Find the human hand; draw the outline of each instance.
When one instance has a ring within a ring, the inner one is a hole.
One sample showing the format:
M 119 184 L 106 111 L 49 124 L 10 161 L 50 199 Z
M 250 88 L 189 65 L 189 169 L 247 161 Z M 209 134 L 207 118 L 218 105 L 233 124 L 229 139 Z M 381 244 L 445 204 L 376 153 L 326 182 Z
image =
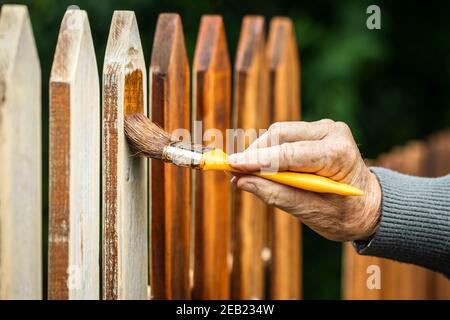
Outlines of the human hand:
M 381 196 L 381 188 L 375 175 L 368 169 L 363 160 L 349 128 L 345 123 L 325 119 L 314 122 L 281 122 L 271 125 L 269 130 L 252 143 L 249 148 L 242 153 L 230 155 L 229 160 L 231 166 L 244 173 L 232 179 L 239 189 L 253 193 L 267 203 L 275 206 L 300 218 L 302 222 L 321 235 L 328 239 L 337 241 L 368 240 L 375 232 L 379 223 Z M 263 170 L 273 166 L 277 165 L 278 171 L 293 171 L 313 173 L 360 188 L 364 191 L 364 196 L 342 196 L 338 195 L 312 192 L 293 188 L 245 173 Z

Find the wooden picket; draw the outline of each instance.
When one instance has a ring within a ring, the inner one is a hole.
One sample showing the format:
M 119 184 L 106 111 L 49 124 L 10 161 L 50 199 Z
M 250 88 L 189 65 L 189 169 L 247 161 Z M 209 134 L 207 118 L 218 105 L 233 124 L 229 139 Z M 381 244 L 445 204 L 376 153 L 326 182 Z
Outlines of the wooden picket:
M 49 158 L 50 164 L 49 231 L 48 298 L 53 299 L 99 299 L 99 264 L 100 190 L 100 103 L 99 80 L 94 48 L 86 12 L 81 10 L 68 10 L 64 16 L 60 30 L 50 78 L 50 143 Z
M 123 125 L 125 116 L 135 113 L 147 113 L 146 70 L 135 13 L 131 11 L 114 11 L 103 66 L 103 134 L 102 138 L 103 156 L 103 295 L 104 299 L 147 299 L 148 292 L 148 163 L 146 159 L 132 156 L 133 152 L 126 142 Z
M 190 171 L 185 168 L 181 168 L 155 161 L 151 161 L 151 293 L 153 299 L 185 299 L 190 297 L 189 268 L 190 242 Z M 169 132 L 178 136 L 184 132 L 173 133 L 178 129 L 186 129 L 189 134 L 190 122 L 190 93 L 189 68 L 186 54 L 183 31 L 180 17 L 176 14 L 161 14 L 158 19 L 154 40 L 149 75 L 150 107 L 152 120 Z
M 234 189 L 233 194 L 233 234 L 232 297 L 236 299 L 261 299 L 265 297 L 265 268 L 266 262 L 264 258 L 268 256 L 267 239 L 268 206 L 252 194 Z M 266 129 L 270 123 L 270 112 L 268 104 L 267 85 L 268 70 L 266 66 L 265 53 L 265 35 L 264 18 L 259 16 L 246 16 L 242 23 L 234 70 L 234 90 L 233 127 L 242 130 Z M 238 151 L 243 151 L 242 147 L 248 146 L 257 136 L 249 134 L 246 138 L 246 144 L 238 147 Z M 240 141 L 242 137 L 237 136 Z
M 40 299 L 42 295 L 42 218 L 41 137 L 41 70 L 32 29 L 26 6 L 14 5 L 2 5 L 0 23 L 0 185 L 0 299 Z
M 229 268 L 231 215 L 230 206 L 230 186 L 229 179 L 223 172 L 196 172 L 194 174 L 193 184 L 194 188 L 195 239 L 193 299 L 226 299 L 230 297 L 230 272 Z M 231 75 L 230 64 L 223 22 L 221 16 L 202 16 L 195 53 L 193 68 L 193 120 L 203 121 L 197 137 L 195 122 L 193 126 L 194 143 L 202 143 L 211 147 L 226 148 L 226 130 L 230 128 L 231 114 Z
M 268 40 L 267 51 L 268 66 L 270 70 L 269 81 L 271 120 L 273 122 L 300 120 L 300 68 L 296 42 L 292 23 L 289 18 L 279 17 L 274 17 L 271 21 Z M 301 225 L 298 219 L 278 209 L 273 209 L 270 226 L 271 255 L 270 268 L 270 298 L 277 299 L 301 299 Z

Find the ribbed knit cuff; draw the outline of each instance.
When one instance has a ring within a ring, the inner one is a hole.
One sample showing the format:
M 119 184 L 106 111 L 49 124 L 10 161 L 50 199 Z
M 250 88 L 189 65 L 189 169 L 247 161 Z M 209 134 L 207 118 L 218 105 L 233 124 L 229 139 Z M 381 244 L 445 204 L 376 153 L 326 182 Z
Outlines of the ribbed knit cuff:
M 353 243 L 358 253 L 365 255 L 377 256 L 409 263 L 417 264 L 436 271 L 443 272 L 448 278 L 450 274 L 450 175 L 439 178 L 423 178 L 406 175 L 382 168 L 372 167 L 371 171 L 378 177 L 382 190 L 382 202 L 380 226 L 371 241 L 357 241 Z

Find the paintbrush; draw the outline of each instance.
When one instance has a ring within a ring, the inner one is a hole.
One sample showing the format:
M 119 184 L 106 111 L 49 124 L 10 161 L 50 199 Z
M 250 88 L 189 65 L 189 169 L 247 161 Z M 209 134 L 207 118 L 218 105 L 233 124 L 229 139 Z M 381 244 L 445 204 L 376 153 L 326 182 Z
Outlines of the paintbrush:
M 239 173 L 240 171 L 230 166 L 227 160 L 227 154 L 221 150 L 179 141 L 173 140 L 170 134 L 165 131 L 159 126 L 153 122 L 143 114 L 134 114 L 126 117 L 125 122 L 125 133 L 128 140 L 138 155 L 171 163 L 180 166 L 188 167 L 203 170 L 218 170 Z M 245 173 L 261 177 L 278 183 L 297 188 L 315 192 L 326 193 L 332 193 L 347 196 L 359 196 L 363 195 L 363 191 L 347 184 L 337 182 L 325 177 L 313 174 L 288 171 L 282 172 L 259 172 Z

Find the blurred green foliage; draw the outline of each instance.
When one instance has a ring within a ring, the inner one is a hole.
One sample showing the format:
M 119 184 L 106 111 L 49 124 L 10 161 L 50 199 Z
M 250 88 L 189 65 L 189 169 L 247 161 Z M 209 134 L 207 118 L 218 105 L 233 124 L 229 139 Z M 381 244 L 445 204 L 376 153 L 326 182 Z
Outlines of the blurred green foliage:
M 44 93 L 48 92 L 48 80 L 60 22 L 68 5 L 77 5 L 88 12 L 100 70 L 102 65 L 110 21 L 114 10 L 134 10 L 137 16 L 147 65 L 149 61 L 154 31 L 158 14 L 162 12 L 177 12 L 182 16 L 188 54 L 192 58 L 201 14 L 221 14 L 224 18 L 231 56 L 235 54 L 242 17 L 247 14 L 262 14 L 269 20 L 273 15 L 284 15 L 293 18 L 302 62 L 302 97 L 303 119 L 314 120 L 326 117 L 347 122 L 352 128 L 363 155 L 371 158 L 411 139 L 419 139 L 450 125 L 450 25 L 450 2 L 439 1 L 431 4 L 421 2 L 348 0 L 344 1 L 324 0 L 320 1 L 214 0 L 166 0 L 59 1 L 53 0 L 33 0 L 29 1 L 5 1 L 28 4 L 42 65 L 43 85 Z M 304 298 L 340 298 L 340 244 L 327 241 L 305 228 L 304 233 Z M 372 3 L 381 7 L 381 30 L 367 30 L 366 25 L 366 7 Z M 47 150 L 48 142 L 48 95 L 44 94 L 43 114 L 44 164 L 44 179 L 48 178 Z M 47 194 L 45 189 L 44 198 L 44 216 L 47 211 Z

